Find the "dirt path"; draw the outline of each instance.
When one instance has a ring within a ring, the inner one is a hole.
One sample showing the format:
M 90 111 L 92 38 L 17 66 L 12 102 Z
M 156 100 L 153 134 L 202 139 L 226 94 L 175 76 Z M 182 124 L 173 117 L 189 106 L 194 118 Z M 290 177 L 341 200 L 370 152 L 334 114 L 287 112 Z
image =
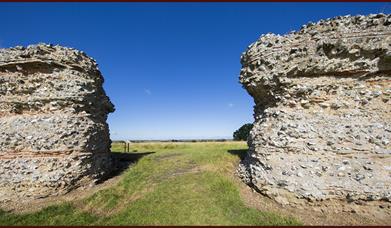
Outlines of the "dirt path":
M 256 192 L 251 188 L 244 184 L 237 176 L 232 173 L 232 179 L 238 184 L 241 197 L 247 206 L 262 211 L 269 211 L 284 216 L 288 216 L 296 218 L 306 225 L 391 225 L 391 203 L 381 202 L 367 202 L 360 205 L 336 201 L 328 201 L 315 203 L 311 206 L 295 206 L 287 205 L 283 206 L 275 201 Z M 63 202 L 71 202 L 76 206 L 80 203 L 82 199 L 89 197 L 100 190 L 106 189 L 115 185 L 121 180 L 123 175 L 117 175 L 100 184 L 86 188 L 80 188 L 62 196 L 57 196 L 25 202 L 20 202 L 11 204 L 7 204 L 7 207 L 1 209 L 15 213 L 36 212 L 45 207 Z M 180 173 L 187 172 L 198 172 L 205 169 L 210 169 L 210 166 L 200 167 L 195 167 L 191 166 L 188 170 L 180 170 L 170 173 L 170 177 L 175 176 Z M 233 163 L 229 170 L 234 170 L 236 167 Z M 138 191 L 138 195 L 143 193 Z M 137 193 L 133 197 L 137 197 Z M 132 198 L 129 201 L 135 200 Z

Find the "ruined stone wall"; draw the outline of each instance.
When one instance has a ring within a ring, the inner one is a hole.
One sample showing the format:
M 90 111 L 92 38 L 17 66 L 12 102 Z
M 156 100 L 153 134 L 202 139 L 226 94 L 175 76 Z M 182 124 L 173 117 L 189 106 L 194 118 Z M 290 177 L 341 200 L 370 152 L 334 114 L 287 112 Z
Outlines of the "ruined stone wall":
M 338 17 L 304 25 L 299 32 L 293 32 L 283 36 L 271 34 L 262 35 L 241 57 L 242 68 L 239 80 L 255 101 L 254 112 L 255 123 L 248 140 L 250 150 L 238 170 L 241 177 L 254 188 L 284 204 L 303 198 L 312 201 L 331 199 L 354 201 L 391 200 L 391 28 L 391 16 L 382 14 L 376 15 Z
M 103 79 L 95 61 L 82 52 L 74 49 L 56 46 L 40 44 L 23 47 L 18 47 L 7 49 L 0 49 L 0 201 L 19 199 L 26 197 L 37 198 L 66 193 L 76 187 L 93 183 L 106 175 L 109 171 L 111 166 L 109 129 L 106 123 L 107 114 L 114 111 L 114 107 L 102 88 Z

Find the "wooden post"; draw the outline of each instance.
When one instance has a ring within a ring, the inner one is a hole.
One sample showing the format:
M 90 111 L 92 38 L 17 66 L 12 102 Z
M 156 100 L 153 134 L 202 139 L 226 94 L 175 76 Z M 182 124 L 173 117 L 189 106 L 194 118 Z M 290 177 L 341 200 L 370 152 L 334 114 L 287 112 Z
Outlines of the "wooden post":
M 124 143 L 124 152 L 126 152 L 126 140 Z

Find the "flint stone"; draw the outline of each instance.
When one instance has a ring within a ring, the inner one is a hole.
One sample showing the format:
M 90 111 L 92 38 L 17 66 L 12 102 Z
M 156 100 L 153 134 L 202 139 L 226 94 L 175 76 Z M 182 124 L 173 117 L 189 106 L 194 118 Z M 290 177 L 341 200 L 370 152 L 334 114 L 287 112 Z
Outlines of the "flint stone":
M 390 101 L 391 51 L 391 14 L 379 14 L 366 16 L 344 16 L 320 21 L 303 26 L 301 30 L 281 36 L 270 33 L 262 36 L 241 55 L 240 83 L 254 99 L 254 123 L 248 139 L 249 152 L 238 168 L 238 173 L 246 183 L 258 189 L 264 188 L 281 193 L 286 187 L 279 182 L 282 178 L 288 183 L 295 183 L 295 188 L 289 188 L 288 194 L 294 194 L 295 198 L 312 200 L 333 199 L 347 199 L 348 194 L 357 196 L 353 201 L 390 199 L 391 177 L 389 167 L 391 163 L 391 149 L 389 141 L 391 137 L 391 105 Z M 320 168 L 312 167 L 310 158 L 321 161 Z M 288 175 L 289 166 L 294 175 Z M 277 111 L 284 114 L 271 116 Z M 367 166 L 367 161 L 371 162 L 371 166 Z
M 109 128 L 106 122 L 108 113 L 113 112 L 114 108 L 102 87 L 103 77 L 97 67 L 97 63 L 84 53 L 71 48 L 42 44 L 19 47 L 4 49 L 0 49 L 0 126 L 1 130 L 0 145 L 0 202 L 7 202 L 29 198 L 33 199 L 64 194 L 79 186 L 87 186 L 91 183 L 106 177 L 110 173 L 111 164 Z

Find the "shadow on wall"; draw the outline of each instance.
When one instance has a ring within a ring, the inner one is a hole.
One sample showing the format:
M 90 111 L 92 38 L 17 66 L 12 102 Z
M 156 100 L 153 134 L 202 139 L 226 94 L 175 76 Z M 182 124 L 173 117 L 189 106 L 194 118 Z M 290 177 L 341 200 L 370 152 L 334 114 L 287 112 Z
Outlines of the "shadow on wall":
M 227 152 L 233 155 L 234 155 L 238 156 L 242 161 L 244 159 L 248 151 L 248 149 L 241 149 L 237 150 L 228 150 Z

